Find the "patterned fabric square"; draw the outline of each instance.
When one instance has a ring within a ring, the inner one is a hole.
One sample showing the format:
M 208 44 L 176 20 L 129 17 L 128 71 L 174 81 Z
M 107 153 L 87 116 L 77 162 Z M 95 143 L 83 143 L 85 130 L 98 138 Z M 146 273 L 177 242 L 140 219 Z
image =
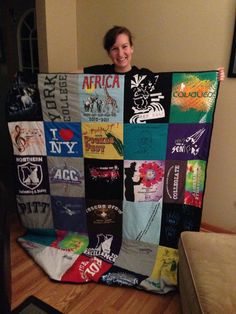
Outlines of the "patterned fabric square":
M 53 223 L 50 196 L 42 194 L 40 195 L 16 195 L 18 213 L 19 213 L 21 221 L 24 226 L 29 229 L 41 229 L 39 228 L 48 229 L 53 229 L 54 226 Z
M 47 155 L 50 156 L 75 157 L 82 157 L 83 153 L 82 152 L 82 143 L 81 124 L 73 122 L 69 123 L 59 122 L 51 123 L 53 122 L 45 122 L 45 131 L 46 141 Z
M 81 122 L 80 111 L 77 109 L 79 101 L 78 82 L 78 76 L 73 74 L 67 74 L 63 73 L 53 74 L 48 73 L 46 74 L 38 74 L 38 86 L 39 88 L 44 121 L 59 122 Z
M 166 124 L 124 124 L 124 159 L 157 159 L 164 160 L 166 157 L 166 149 L 167 143 L 168 125 Z
M 17 179 L 16 184 L 16 188 L 17 194 L 26 195 L 49 194 L 49 185 L 47 167 L 47 163 L 46 156 L 15 156 L 16 169 Z
M 162 202 L 149 202 L 143 206 L 143 203 L 137 203 L 125 201 L 124 203 L 123 222 L 123 237 L 124 239 L 140 241 L 147 243 L 155 244 L 159 244 L 160 233 L 162 210 Z
M 89 75 L 79 76 L 79 97 L 80 111 L 82 118 L 82 122 L 95 122 L 116 123 L 114 122 L 122 123 L 123 119 L 124 87 L 124 76 L 114 75 Z
M 187 160 L 198 159 L 207 160 L 208 156 L 209 147 L 209 143 L 211 135 L 211 124 L 170 124 L 169 127 L 168 139 L 167 150 L 167 154 L 166 158 L 176 160 Z
M 217 90 L 218 85 L 216 72 L 206 72 L 202 73 L 179 73 L 173 74 L 173 81 L 171 105 L 170 123 L 210 123 L 212 120 L 212 116 L 214 112 L 214 108 L 217 95 Z
M 53 216 L 55 229 L 74 231 L 83 233 L 87 233 L 87 222 L 85 208 L 85 202 L 83 198 L 55 196 L 51 197 Z
M 55 157 L 47 157 L 48 169 L 50 187 L 51 195 L 65 196 L 78 197 L 84 197 L 84 163 L 82 158 Z
M 123 200 L 123 160 L 108 160 L 92 159 L 84 158 L 85 176 L 85 194 L 86 198 L 91 199 L 114 199 Z
M 123 159 L 123 125 L 120 123 L 82 123 L 83 145 L 84 157 L 90 158 L 101 159 Z
M 15 155 L 41 155 L 46 156 L 44 127 L 43 122 L 37 121 L 26 121 L 22 122 L 10 122 L 8 125 L 12 143 L 13 145 L 13 150 Z
M 41 104 L 38 86 L 38 77 L 34 73 L 24 72 L 18 72 L 14 78 L 11 85 L 7 96 L 6 103 L 7 110 L 6 112 L 8 121 L 43 121 Z
M 164 73 L 160 74 L 156 73 L 150 74 L 138 74 L 133 75 L 127 75 L 125 85 L 125 95 L 124 100 L 125 112 L 124 119 L 125 123 L 165 123 L 169 122 L 170 100 L 171 96 L 172 78 L 172 73 Z
M 164 161 L 156 160 L 151 160 L 135 161 L 125 160 L 124 163 L 124 199 L 131 202 L 152 202 L 158 201 L 162 198 L 163 194 L 164 174 L 165 164 L 164 166 Z

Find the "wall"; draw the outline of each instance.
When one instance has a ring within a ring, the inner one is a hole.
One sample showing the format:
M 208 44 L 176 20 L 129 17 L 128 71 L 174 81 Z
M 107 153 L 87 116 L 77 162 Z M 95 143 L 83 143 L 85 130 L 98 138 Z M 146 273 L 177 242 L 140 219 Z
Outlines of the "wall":
M 164 1 L 158 0 L 129 0 L 123 1 L 97 0 L 77 0 L 78 32 L 78 46 L 79 68 L 85 65 L 110 62 L 102 48 L 102 39 L 106 30 L 114 25 L 125 25 L 133 31 L 135 38 L 135 45 L 134 62 L 137 66 L 150 68 L 155 71 L 196 70 L 202 70 L 215 69 L 219 66 L 224 66 L 227 73 L 228 68 L 236 11 L 235 0 L 197 0 L 181 0 L 177 1 L 171 0 Z M 221 87 L 217 107 L 207 174 L 206 189 L 202 221 L 236 232 L 236 142 L 234 138 L 235 129 L 236 103 L 235 89 L 236 85 L 236 79 L 226 78 Z
M 41 72 L 64 72 L 76 70 L 78 66 L 77 49 L 77 37 L 76 0 L 36 0 L 36 8 L 39 52 L 39 64 Z

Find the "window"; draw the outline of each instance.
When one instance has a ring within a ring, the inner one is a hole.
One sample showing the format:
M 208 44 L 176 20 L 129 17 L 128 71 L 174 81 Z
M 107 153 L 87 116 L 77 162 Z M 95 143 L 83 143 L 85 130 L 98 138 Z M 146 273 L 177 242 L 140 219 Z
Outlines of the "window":
M 24 13 L 20 20 L 18 24 L 17 31 L 17 44 L 18 48 L 19 66 L 20 71 L 37 72 L 39 71 L 38 52 L 37 35 L 36 22 L 35 9 L 30 9 Z

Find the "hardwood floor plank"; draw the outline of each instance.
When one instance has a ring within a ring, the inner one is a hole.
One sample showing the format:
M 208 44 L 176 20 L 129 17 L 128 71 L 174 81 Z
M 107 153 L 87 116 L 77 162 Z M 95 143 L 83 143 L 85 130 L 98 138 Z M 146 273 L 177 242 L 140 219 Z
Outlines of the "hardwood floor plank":
M 30 295 L 34 295 L 43 301 L 54 307 L 63 313 L 68 314 L 140 314 L 156 314 L 160 313 L 171 314 L 181 314 L 180 298 L 178 292 L 170 293 L 166 295 L 159 295 L 131 288 L 112 287 L 105 285 L 93 283 L 78 284 L 57 282 L 50 280 L 44 272 L 23 249 L 16 241 L 18 237 L 24 234 L 24 230 L 16 219 L 13 219 L 11 226 L 11 258 L 12 280 L 12 310 Z

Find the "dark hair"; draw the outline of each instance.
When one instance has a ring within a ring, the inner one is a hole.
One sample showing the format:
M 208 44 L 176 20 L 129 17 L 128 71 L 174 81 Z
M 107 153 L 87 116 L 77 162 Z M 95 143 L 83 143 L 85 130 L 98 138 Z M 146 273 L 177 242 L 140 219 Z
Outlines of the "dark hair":
M 114 26 L 114 27 L 108 30 L 104 37 L 103 42 L 103 46 L 106 51 L 109 52 L 111 47 L 113 46 L 116 40 L 117 36 L 121 34 L 125 34 L 128 36 L 130 45 L 133 46 L 133 37 L 131 33 L 128 28 L 127 28 L 123 26 Z

